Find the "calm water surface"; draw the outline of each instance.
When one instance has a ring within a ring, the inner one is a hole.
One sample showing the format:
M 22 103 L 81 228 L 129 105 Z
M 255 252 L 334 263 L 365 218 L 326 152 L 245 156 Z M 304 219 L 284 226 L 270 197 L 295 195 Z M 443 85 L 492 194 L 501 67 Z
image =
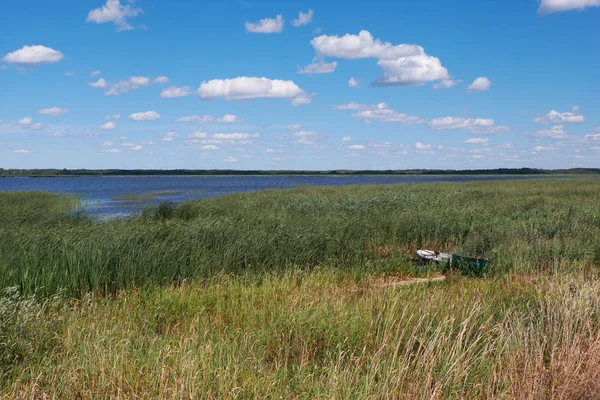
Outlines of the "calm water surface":
M 46 178 L 0 178 L 0 191 L 43 191 L 74 194 L 81 196 L 86 206 L 84 212 L 89 215 L 102 216 L 112 216 L 127 215 L 140 210 L 147 205 L 163 202 L 179 203 L 184 201 L 233 193 L 273 189 L 288 188 L 305 185 L 322 186 L 336 186 L 360 184 L 380 184 L 477 181 L 533 178 L 526 176 L 353 176 L 221 176 L 198 177 L 162 176 L 160 177 L 98 177 Z M 150 193 L 161 193 L 152 199 L 140 200 L 118 200 L 122 195 L 140 195 Z

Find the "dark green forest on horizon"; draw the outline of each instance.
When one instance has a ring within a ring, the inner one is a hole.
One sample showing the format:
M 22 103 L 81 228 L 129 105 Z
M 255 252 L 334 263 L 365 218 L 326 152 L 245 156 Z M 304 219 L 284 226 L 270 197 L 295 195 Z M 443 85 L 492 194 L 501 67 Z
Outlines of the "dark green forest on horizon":
M 6 169 L 0 168 L 0 177 L 38 177 L 69 176 L 201 176 L 220 175 L 224 176 L 231 175 L 260 175 L 264 176 L 285 175 L 293 175 L 297 176 L 308 175 L 436 175 L 566 175 L 579 175 L 600 174 L 600 168 L 587 168 L 557 169 L 551 170 L 531 168 L 510 168 L 463 170 L 414 169 L 404 170 L 325 170 L 321 171 L 301 170 L 253 170 L 175 169 L 166 170 L 158 169 L 99 169 L 95 170 L 85 169 Z

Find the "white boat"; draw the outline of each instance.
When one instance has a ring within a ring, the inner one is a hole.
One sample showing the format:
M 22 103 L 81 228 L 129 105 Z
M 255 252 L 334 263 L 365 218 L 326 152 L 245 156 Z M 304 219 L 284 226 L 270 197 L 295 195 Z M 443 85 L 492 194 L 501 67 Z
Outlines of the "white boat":
M 417 254 L 422 260 L 435 262 L 438 263 L 451 261 L 452 255 L 448 253 L 442 253 L 437 251 L 431 250 L 417 250 Z

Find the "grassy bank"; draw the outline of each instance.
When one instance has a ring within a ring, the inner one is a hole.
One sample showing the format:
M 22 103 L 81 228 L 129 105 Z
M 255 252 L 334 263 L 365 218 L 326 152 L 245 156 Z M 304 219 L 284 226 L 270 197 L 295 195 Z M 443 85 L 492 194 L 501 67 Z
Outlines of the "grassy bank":
M 173 208 L 165 205 L 148 210 L 138 217 L 101 223 L 79 216 L 49 214 L 23 218 L 29 211 L 29 201 L 14 201 L 0 210 L 3 223 L 0 236 L 0 287 L 18 286 L 22 292 L 48 296 L 58 292 L 78 296 L 91 291 L 107 293 L 148 284 L 176 284 L 187 279 L 208 277 L 218 273 L 258 273 L 296 268 L 312 268 L 322 265 L 371 271 L 391 270 L 411 275 L 417 273 L 409 258 L 416 249 L 422 247 L 490 257 L 492 274 L 516 273 L 589 268 L 600 263 L 600 179 L 562 179 L 450 184 L 364 186 L 329 188 L 306 187 L 290 190 L 238 194 L 186 203 Z M 15 195 L 0 193 L 0 205 L 8 198 Z
M 232 195 L 187 203 L 177 207 L 159 206 L 132 218 L 102 222 L 60 212 L 73 206 L 72 199 L 48 194 L 0 193 L 0 283 L 4 291 L 0 295 L 0 398 L 558 398 L 567 399 L 594 398 L 600 389 L 600 283 L 597 278 L 600 261 L 600 179 L 575 179 L 297 189 Z M 420 246 L 489 257 L 491 269 L 485 278 L 465 277 L 453 271 L 443 282 L 395 286 L 403 278 L 440 273 L 411 262 L 412 254 Z
M 377 276 L 357 277 L 335 269 L 266 274 L 260 281 L 220 275 L 204 282 L 170 288 L 158 288 L 120 293 L 116 299 L 92 298 L 65 306 L 49 305 L 46 314 L 55 324 L 51 350 L 41 351 L 44 341 L 36 341 L 26 363 L 0 386 L 0 397 L 11 398 L 157 398 L 442 398 L 593 398 L 600 388 L 600 283 L 574 275 L 501 279 L 468 279 L 457 277 L 442 283 L 396 287 L 385 286 Z

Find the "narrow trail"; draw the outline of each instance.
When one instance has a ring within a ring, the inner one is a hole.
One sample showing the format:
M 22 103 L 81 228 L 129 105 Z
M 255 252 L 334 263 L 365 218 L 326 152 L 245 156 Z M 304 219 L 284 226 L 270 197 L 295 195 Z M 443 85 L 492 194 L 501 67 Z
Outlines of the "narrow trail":
M 440 282 L 445 280 L 447 278 L 444 276 L 436 276 L 438 277 L 426 278 L 409 278 L 402 280 L 393 281 L 384 283 L 382 286 L 387 287 L 398 287 L 405 286 L 413 284 L 427 283 L 432 282 Z

